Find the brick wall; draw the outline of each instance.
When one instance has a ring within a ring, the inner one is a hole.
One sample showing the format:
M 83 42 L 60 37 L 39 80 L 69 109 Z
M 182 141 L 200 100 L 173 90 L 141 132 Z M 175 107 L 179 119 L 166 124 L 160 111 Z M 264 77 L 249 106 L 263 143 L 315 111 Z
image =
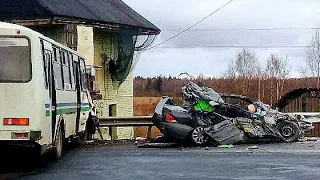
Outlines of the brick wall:
M 121 84 L 119 88 L 114 88 L 112 82 L 111 77 L 108 71 L 103 68 L 97 70 L 97 88 L 101 93 L 104 99 L 94 102 L 98 109 L 98 117 L 109 117 L 109 105 L 116 104 L 116 116 L 133 116 L 133 76 L 132 71 L 129 75 L 125 81 Z M 109 58 L 113 59 L 117 59 L 117 48 L 116 33 L 108 32 L 95 29 L 94 32 L 94 65 L 100 66 L 104 67 L 104 63 L 101 54 L 103 52 L 107 54 Z M 118 139 L 132 139 L 134 135 L 133 127 L 119 127 L 113 130 L 117 133 L 116 134 Z M 110 137 L 106 135 L 107 139 L 110 139 Z

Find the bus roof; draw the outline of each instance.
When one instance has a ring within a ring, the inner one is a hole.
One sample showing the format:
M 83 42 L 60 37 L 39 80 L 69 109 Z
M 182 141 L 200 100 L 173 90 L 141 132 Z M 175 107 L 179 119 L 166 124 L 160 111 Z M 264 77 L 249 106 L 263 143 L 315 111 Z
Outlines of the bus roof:
M 31 29 L 20 25 L 9 23 L 4 22 L 0 22 L 0 29 L 17 29 L 26 31 L 33 32 L 40 34 L 41 33 L 36 32 Z
M 33 34 L 33 35 L 43 39 L 53 44 L 58 46 L 62 46 L 63 48 L 68 49 L 68 51 L 72 52 L 78 56 L 81 57 L 77 52 L 65 46 L 58 42 L 57 42 L 50 38 L 38 32 L 26 27 L 20 25 L 9 23 L 4 22 L 0 22 L 0 29 L 15 29 L 19 30 L 26 31 L 31 34 Z

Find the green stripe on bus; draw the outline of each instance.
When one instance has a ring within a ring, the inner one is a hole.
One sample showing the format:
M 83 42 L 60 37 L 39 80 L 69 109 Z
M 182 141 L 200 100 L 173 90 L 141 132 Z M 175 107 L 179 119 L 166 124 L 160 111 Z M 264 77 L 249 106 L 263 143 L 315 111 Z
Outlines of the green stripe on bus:
M 46 110 L 46 116 L 50 116 L 50 110 Z
M 64 108 L 62 109 L 57 109 L 56 114 L 57 112 L 57 115 L 65 114 L 74 113 L 77 111 L 77 108 Z
M 65 108 L 61 109 L 58 109 L 56 113 L 57 115 L 66 114 L 75 113 L 77 112 L 77 108 Z M 84 112 L 89 111 L 89 107 L 82 107 L 81 110 L 81 112 Z M 50 116 L 50 110 L 46 110 L 46 116 Z
M 84 111 L 89 111 L 89 107 L 82 107 L 81 109 L 82 113 Z

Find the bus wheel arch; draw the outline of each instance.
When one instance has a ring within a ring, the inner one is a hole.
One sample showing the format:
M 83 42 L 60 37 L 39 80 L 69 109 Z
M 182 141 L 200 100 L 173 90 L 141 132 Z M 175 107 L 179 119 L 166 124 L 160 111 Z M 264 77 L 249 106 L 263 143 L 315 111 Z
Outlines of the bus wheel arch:
M 57 128 L 56 128 L 54 141 L 56 141 L 58 133 L 60 132 L 58 131 L 61 131 L 64 138 L 66 137 L 64 137 L 65 135 L 65 121 L 63 116 L 61 114 L 57 123 Z
M 65 138 L 65 128 L 64 119 L 61 117 L 60 116 L 58 123 L 55 138 L 53 145 L 54 145 L 54 155 L 55 159 L 60 159 L 63 153 L 64 144 Z
M 87 120 L 86 119 L 85 127 L 84 131 L 82 131 L 78 132 L 77 144 L 80 145 L 84 145 L 87 140 L 91 140 L 93 133 L 93 128 L 95 127 L 94 125 L 94 121 L 93 121 L 91 113 L 90 113 Z

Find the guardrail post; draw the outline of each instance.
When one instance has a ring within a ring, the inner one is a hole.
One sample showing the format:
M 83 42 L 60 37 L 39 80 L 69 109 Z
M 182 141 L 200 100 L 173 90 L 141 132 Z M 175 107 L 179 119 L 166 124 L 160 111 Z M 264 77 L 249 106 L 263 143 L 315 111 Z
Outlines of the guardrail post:
M 151 138 L 152 126 L 148 126 L 147 136 L 147 140 L 150 140 Z
M 113 128 L 110 126 L 108 126 L 109 131 L 109 135 L 111 138 L 111 140 L 114 140 L 113 132 Z

